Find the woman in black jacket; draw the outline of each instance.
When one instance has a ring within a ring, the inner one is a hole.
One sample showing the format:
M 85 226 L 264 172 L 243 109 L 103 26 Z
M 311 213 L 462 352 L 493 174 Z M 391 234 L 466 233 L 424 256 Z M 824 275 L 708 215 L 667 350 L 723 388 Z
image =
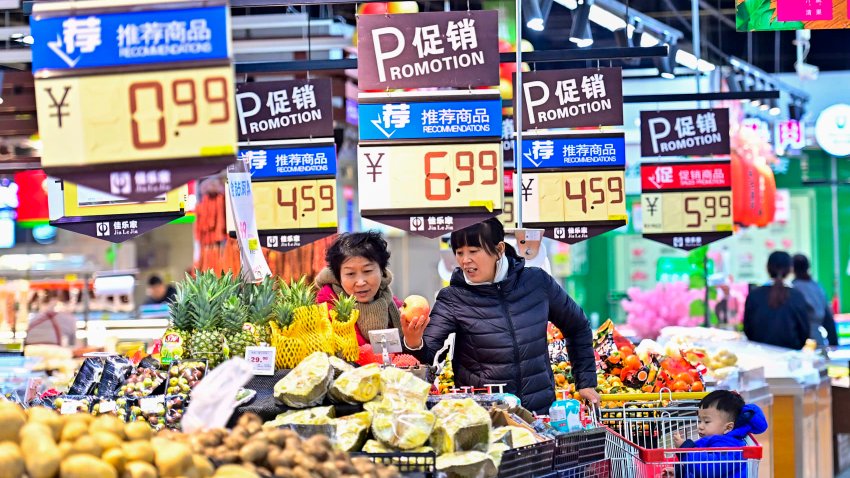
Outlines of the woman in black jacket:
M 583 311 L 554 279 L 539 268 L 527 267 L 513 248 L 504 242 L 504 228 L 497 219 L 490 219 L 482 223 L 451 234 L 451 246 L 460 267 L 455 270 L 449 286 L 440 291 L 430 315 L 430 320 L 418 318 L 405 325 L 405 343 L 424 363 L 431 363 L 450 333 L 456 333 L 453 367 L 456 383 L 460 386 L 484 387 L 489 384 L 506 384 L 505 391 L 518 395 L 526 409 L 545 415 L 555 398 L 555 385 L 548 354 L 547 325 L 549 320 L 562 331 L 567 340 L 576 388 L 584 399 L 598 403 L 595 358 L 590 327 Z
M 767 268 L 773 284 L 752 289 L 745 302 L 744 323 L 744 331 L 748 339 L 752 341 L 797 350 L 802 349 L 809 336 L 809 319 L 810 307 L 802 293 L 798 290 L 786 286 L 784 281 L 791 271 L 792 259 L 788 253 L 776 251 L 769 256 Z

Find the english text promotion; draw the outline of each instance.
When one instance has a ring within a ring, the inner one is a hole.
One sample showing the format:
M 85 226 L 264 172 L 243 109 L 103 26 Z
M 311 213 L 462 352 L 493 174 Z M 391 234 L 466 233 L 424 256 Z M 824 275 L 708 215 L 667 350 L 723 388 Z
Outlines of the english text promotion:
M 362 90 L 395 88 L 495 86 L 499 84 L 498 11 L 467 11 L 463 12 L 438 12 L 397 15 L 365 15 L 358 18 L 358 78 L 359 86 Z
M 622 70 L 618 68 L 590 68 L 592 69 L 558 70 L 531 72 L 523 74 L 523 92 L 525 104 L 523 111 L 523 125 L 526 130 L 557 128 L 565 128 L 609 126 L 619 126 L 623 124 Z
M 729 111 L 726 107 L 717 109 L 706 109 L 663 111 L 642 111 L 640 115 L 641 125 L 641 153 L 642 157 L 696 155 L 694 156 L 725 155 L 730 154 Z
M 258 141 L 333 136 L 332 96 L 330 79 L 314 79 L 245 83 L 237 86 L 236 103 L 239 120 L 239 142 Z

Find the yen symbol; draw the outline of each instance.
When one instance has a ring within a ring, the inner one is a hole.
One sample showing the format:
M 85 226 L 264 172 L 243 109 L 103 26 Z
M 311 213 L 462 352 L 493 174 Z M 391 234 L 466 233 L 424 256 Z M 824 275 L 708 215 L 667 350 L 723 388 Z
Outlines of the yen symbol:
M 50 106 L 56 109 L 55 113 L 50 113 L 49 116 L 57 119 L 59 129 L 63 126 L 62 118 L 70 114 L 66 112 L 63 112 L 63 108 L 69 106 L 66 102 L 67 96 L 72 86 L 65 86 L 62 96 L 60 101 L 57 101 L 53 94 L 53 88 L 44 88 L 53 104 Z
M 654 197 L 656 198 L 646 198 L 647 202 L 647 209 L 650 215 L 654 216 L 656 211 L 657 211 L 657 203 L 659 199 L 659 197 Z

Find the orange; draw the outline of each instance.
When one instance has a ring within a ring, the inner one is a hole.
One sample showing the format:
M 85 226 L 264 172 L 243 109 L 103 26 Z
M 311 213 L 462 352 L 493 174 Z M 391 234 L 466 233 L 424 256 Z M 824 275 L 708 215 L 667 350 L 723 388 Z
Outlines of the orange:
M 684 373 L 680 373 L 674 378 L 678 381 L 682 381 L 691 384 L 695 381 L 694 380 L 693 376 L 689 373 L 683 372 Z
M 640 359 L 637 355 L 630 355 L 625 358 L 624 362 L 624 367 L 628 368 L 639 369 L 642 367 L 642 363 Z
M 614 353 L 608 357 L 608 361 L 612 364 L 617 364 L 621 361 L 621 357 L 618 353 Z
M 564 375 L 560 374 L 555 374 L 555 379 L 556 385 L 561 386 L 565 384 L 566 382 L 566 378 Z
M 672 391 L 677 392 L 685 392 L 689 390 L 690 388 L 689 384 L 683 381 L 679 380 L 678 380 L 673 383 L 671 387 Z
M 625 356 L 629 356 L 634 354 L 634 351 L 632 347 L 627 346 L 623 346 L 619 348 L 620 353 Z
M 703 392 L 704 390 L 704 386 L 702 382 L 698 381 L 695 381 L 691 386 L 691 391 L 694 392 Z

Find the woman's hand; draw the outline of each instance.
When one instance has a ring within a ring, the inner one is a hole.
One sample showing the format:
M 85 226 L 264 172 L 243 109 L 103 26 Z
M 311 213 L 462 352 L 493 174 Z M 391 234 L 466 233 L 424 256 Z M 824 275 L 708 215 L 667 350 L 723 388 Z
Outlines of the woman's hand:
M 599 405 L 601 401 L 600 397 L 596 390 L 592 388 L 585 388 L 578 391 L 579 394 L 582 399 L 595 405 Z
M 422 344 L 422 337 L 427 326 L 430 321 L 428 316 L 424 315 L 407 320 L 402 313 L 401 320 L 401 325 L 405 343 L 409 348 L 416 349 L 420 348 Z

